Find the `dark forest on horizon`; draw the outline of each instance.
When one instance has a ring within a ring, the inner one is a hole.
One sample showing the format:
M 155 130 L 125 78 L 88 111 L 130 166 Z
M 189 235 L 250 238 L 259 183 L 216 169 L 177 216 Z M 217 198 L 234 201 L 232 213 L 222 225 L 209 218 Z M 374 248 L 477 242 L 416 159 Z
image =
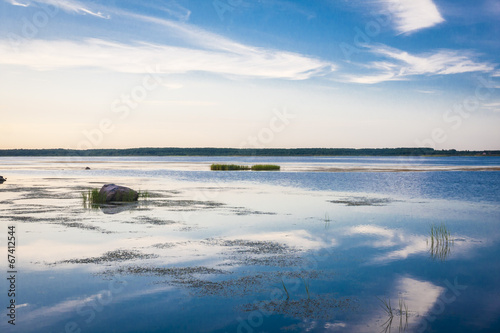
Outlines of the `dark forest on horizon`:
M 91 149 L 85 150 L 63 149 L 6 149 L 0 150 L 0 156 L 80 156 L 84 157 L 89 156 L 278 156 L 390 156 L 500 156 L 500 150 L 471 151 L 467 150 L 461 151 L 453 149 L 447 150 L 436 150 L 432 148 L 362 148 L 358 149 L 350 148 L 175 148 L 138 148 L 116 149 Z

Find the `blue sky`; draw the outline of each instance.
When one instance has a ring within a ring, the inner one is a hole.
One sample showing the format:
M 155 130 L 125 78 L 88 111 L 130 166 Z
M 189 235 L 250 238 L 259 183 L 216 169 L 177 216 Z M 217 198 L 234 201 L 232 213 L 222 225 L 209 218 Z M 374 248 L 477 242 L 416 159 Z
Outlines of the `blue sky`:
M 2 120 L 0 148 L 60 148 L 191 147 L 400 147 L 428 146 L 438 149 L 500 149 L 500 0 L 367 0 L 355 1 L 333 0 L 303 1 L 271 0 L 171 0 L 161 1 L 115 0 L 92 1 L 62 0 L 0 0 L 0 109 Z

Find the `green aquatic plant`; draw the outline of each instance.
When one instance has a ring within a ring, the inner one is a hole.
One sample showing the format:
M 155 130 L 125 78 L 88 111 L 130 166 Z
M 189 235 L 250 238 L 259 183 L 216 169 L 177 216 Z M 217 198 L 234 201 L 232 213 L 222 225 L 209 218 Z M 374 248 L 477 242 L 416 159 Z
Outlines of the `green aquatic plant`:
M 331 220 L 328 213 L 325 213 L 324 219 L 323 220 L 325 224 L 325 229 L 329 229 L 328 228 L 330 225 Z
M 88 209 L 97 208 L 98 205 L 106 202 L 105 197 L 106 196 L 100 195 L 100 194 L 98 189 L 90 189 L 82 193 L 82 197 L 83 203 L 84 208 Z
M 399 332 L 405 332 L 408 327 L 408 320 L 409 312 L 407 304 L 403 298 L 399 298 L 398 303 L 398 309 L 393 309 L 391 305 L 390 299 L 382 299 L 377 297 L 382 304 L 380 305 L 388 317 L 386 321 L 381 325 L 383 327 L 382 332 L 391 332 L 391 328 L 393 320 L 395 315 L 399 315 Z
M 235 171 L 246 170 L 250 170 L 250 167 L 241 165 L 229 164 L 212 164 L 210 168 L 213 171 Z
M 262 165 L 258 164 L 259 165 L 253 165 L 251 168 L 252 171 L 278 171 L 280 170 L 280 166 L 276 165 L 272 165 L 270 164 L 266 165 Z
M 331 220 L 328 213 L 325 213 L 324 222 L 327 223 L 331 222 Z
M 119 200 L 119 201 L 124 202 L 131 202 L 136 201 L 136 193 L 133 191 L 129 191 L 125 193 L 124 194 Z
M 82 197 L 84 202 L 84 204 L 98 204 L 105 203 L 106 199 L 104 195 L 101 195 L 98 189 L 90 189 L 85 192 L 82 193 Z
M 432 259 L 438 259 L 442 261 L 446 260 L 451 252 L 451 247 L 453 246 L 454 242 L 450 232 L 445 224 L 442 223 L 439 225 L 432 224 L 430 227 L 430 232 L 429 239 L 426 241 L 430 248 L 429 249 L 430 254 Z
M 83 202 L 83 206 L 88 209 L 94 208 L 98 208 L 99 205 L 106 203 L 106 196 L 101 194 L 99 189 L 95 188 L 94 189 L 90 189 L 81 193 Z M 132 190 L 123 195 L 120 201 L 125 202 L 132 202 L 136 201 L 135 198 L 135 194 Z M 148 191 L 138 191 L 138 197 L 148 201 L 150 194 Z
M 307 298 L 310 299 L 309 286 L 309 282 L 308 282 L 304 279 L 302 279 L 303 283 L 304 284 L 307 295 Z
M 229 164 L 212 164 L 210 168 L 213 171 L 243 171 L 247 170 L 258 171 L 275 171 L 280 170 L 280 166 L 276 165 L 267 165 L 259 164 L 251 166 L 251 167 L 243 165 Z
M 287 296 L 287 298 L 285 299 L 289 300 L 290 296 L 289 298 L 289 294 L 288 291 L 284 283 L 283 279 L 281 279 L 282 285 L 285 292 Z
M 387 314 L 389 316 L 392 318 L 394 316 L 390 302 L 390 299 L 387 300 L 377 297 L 382 304 L 381 305 L 382 308 Z

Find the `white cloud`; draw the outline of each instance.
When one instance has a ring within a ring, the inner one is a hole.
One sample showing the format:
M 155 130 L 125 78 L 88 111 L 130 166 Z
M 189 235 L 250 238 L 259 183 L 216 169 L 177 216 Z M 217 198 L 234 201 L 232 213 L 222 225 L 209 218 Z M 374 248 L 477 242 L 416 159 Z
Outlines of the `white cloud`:
M 152 3 L 145 2 L 142 4 L 146 5 L 150 8 L 161 11 L 168 14 L 170 16 L 182 21 L 188 21 L 191 14 L 191 12 L 189 9 L 185 8 L 174 2 L 170 2 L 168 6 L 159 6 Z
M 93 10 L 89 8 L 85 5 L 75 0 L 28 0 L 24 3 L 17 2 L 16 0 L 4 0 L 11 4 L 17 6 L 27 7 L 35 3 L 42 5 L 46 5 L 53 6 L 66 12 L 71 13 L 81 14 L 85 15 L 86 14 L 101 18 L 108 19 L 111 17 L 104 14 L 99 11 Z
M 234 43 L 235 48 L 229 49 L 226 44 L 219 45 L 219 50 L 205 50 L 193 48 L 141 43 L 130 45 L 118 43 L 97 39 L 89 39 L 84 41 L 76 41 L 60 40 L 56 41 L 40 40 L 24 41 L 15 52 L 7 40 L 0 41 L 0 64 L 27 66 L 39 70 L 47 70 L 90 67 L 125 73 L 146 73 L 149 69 L 159 73 L 183 73 L 195 71 L 210 72 L 220 74 L 261 78 L 278 78 L 296 80 L 306 79 L 333 71 L 333 64 L 294 53 L 275 50 L 250 47 Z M 217 48 L 216 43 L 211 46 Z
M 6 2 L 10 2 L 9 3 L 15 6 L 27 7 L 29 6 L 29 2 L 28 4 L 26 3 L 21 3 L 14 0 L 10 0 Z
M 440 23 L 444 22 L 444 20 L 435 4 L 434 4 L 432 0 L 379 0 L 385 11 L 390 11 L 394 24 L 397 31 L 402 34 L 408 34 L 422 29 L 431 27 Z
M 469 52 L 449 50 L 440 50 L 434 53 L 428 53 L 420 55 L 413 55 L 407 52 L 385 46 L 377 46 L 372 48 L 372 52 L 392 59 L 398 61 L 401 65 L 397 68 L 401 76 L 410 75 L 435 74 L 454 74 L 479 71 L 486 72 L 493 70 L 494 67 L 490 64 L 477 62 L 472 59 L 474 55 Z
M 500 112 L 500 102 L 494 102 L 492 103 L 487 103 L 482 105 L 482 108 L 489 111 Z
M 374 84 L 389 81 L 395 81 L 402 80 L 401 78 L 397 78 L 395 73 L 387 72 L 385 73 L 378 74 L 374 75 L 354 76 L 352 76 L 348 77 L 348 81 L 353 83 L 368 84 Z
M 411 54 L 405 51 L 383 45 L 378 45 L 367 48 L 374 54 L 388 59 L 384 61 L 376 61 L 362 66 L 377 72 L 360 75 L 354 75 L 348 76 L 347 81 L 356 83 L 373 84 L 387 81 L 402 80 L 408 79 L 409 76 L 424 75 L 447 75 L 474 72 L 490 72 L 494 70 L 494 65 L 486 62 L 481 62 L 474 59 L 476 56 L 472 52 L 448 50 L 439 50 L 432 53 L 426 53 L 418 55 Z
M 116 8 L 106 10 L 116 19 L 132 20 L 160 26 L 168 37 L 182 42 L 183 46 L 172 46 L 164 44 L 148 44 L 139 42 L 123 44 L 97 39 L 90 39 L 82 41 L 62 40 L 24 40 L 19 43 L 12 43 L 16 53 L 9 49 L 7 41 L 0 41 L 0 64 L 23 65 L 39 70 L 86 67 L 102 68 L 113 71 L 129 73 L 144 73 L 149 68 L 154 68 L 161 73 L 183 73 L 195 71 L 213 72 L 217 74 L 265 78 L 276 78 L 298 80 L 325 75 L 335 70 L 335 64 L 296 53 L 246 45 L 187 23 L 134 13 Z M 75 0 L 68 1 L 58 0 L 29 0 L 38 3 L 54 4 L 67 11 L 85 12 L 90 11 Z M 185 21 L 189 17 L 190 12 L 172 2 L 166 10 L 169 14 Z

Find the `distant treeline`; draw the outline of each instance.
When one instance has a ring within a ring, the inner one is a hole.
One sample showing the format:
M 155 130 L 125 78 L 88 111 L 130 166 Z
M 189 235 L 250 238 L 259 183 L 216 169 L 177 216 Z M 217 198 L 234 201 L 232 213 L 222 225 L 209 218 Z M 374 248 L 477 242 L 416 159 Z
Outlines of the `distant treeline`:
M 0 150 L 0 156 L 113 156 L 479 156 L 483 155 L 494 156 L 500 156 L 500 150 L 480 151 L 458 151 L 454 149 L 448 150 L 437 150 L 430 148 L 365 148 L 361 149 L 341 148 L 292 148 L 288 149 L 280 148 L 259 149 L 237 148 L 131 148 L 129 149 L 95 149 L 83 150 L 61 149 L 10 149 Z

